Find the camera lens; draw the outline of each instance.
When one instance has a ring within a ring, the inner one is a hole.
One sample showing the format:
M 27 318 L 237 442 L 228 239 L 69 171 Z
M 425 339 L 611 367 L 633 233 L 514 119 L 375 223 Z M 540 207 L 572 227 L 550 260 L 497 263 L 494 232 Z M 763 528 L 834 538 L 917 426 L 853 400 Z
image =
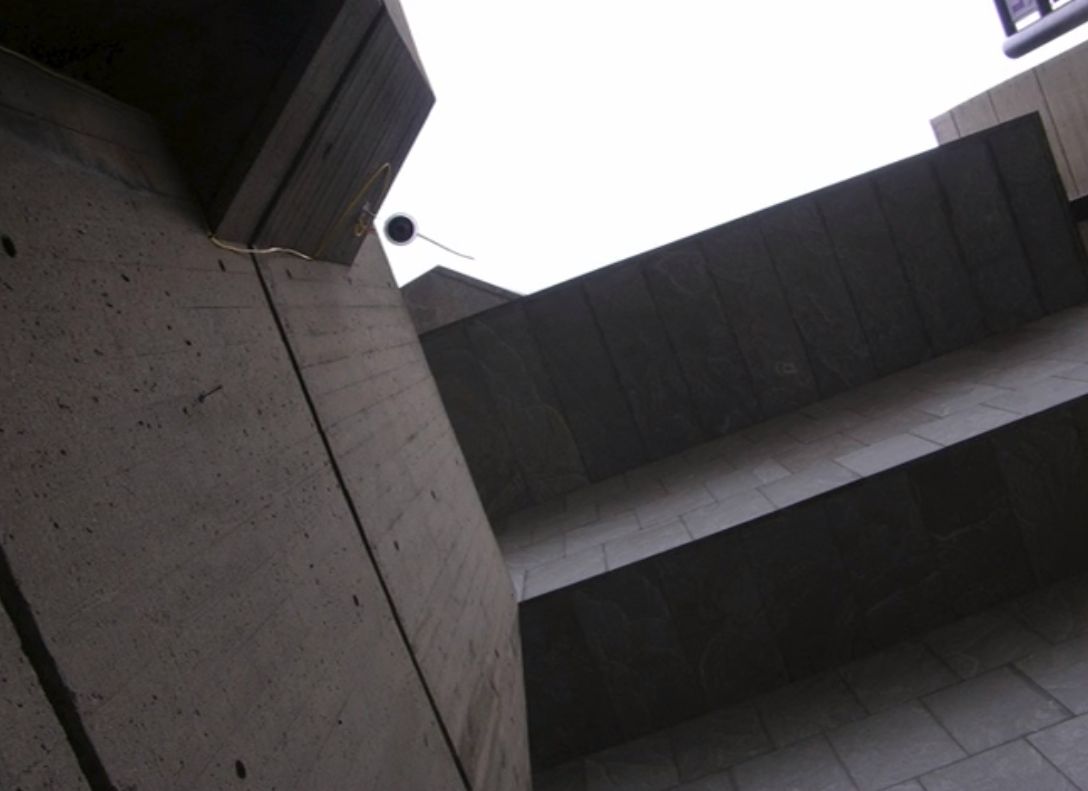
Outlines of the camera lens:
M 406 244 L 415 236 L 415 225 L 412 219 L 405 215 L 394 215 L 387 222 L 385 226 L 385 232 L 390 241 L 396 244 Z

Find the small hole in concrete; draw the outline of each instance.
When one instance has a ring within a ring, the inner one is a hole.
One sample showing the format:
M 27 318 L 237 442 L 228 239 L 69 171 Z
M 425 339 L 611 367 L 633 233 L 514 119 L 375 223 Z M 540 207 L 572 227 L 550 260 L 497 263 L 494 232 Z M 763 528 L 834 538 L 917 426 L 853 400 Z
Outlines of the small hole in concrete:
M 6 254 L 10 257 L 15 258 L 17 253 L 15 245 L 12 239 L 6 235 L 0 236 L 0 241 Z
M 221 259 L 217 259 L 220 270 L 224 272 L 226 271 L 226 268 L 224 263 Z
M 240 760 L 235 760 L 235 773 L 239 779 L 245 779 L 247 775 L 247 771 L 244 763 Z
M 394 547 L 396 551 L 399 551 L 400 547 L 399 548 L 399 543 L 398 541 L 394 541 Z
M 356 607 L 360 606 L 360 603 L 357 595 L 353 595 L 352 598 L 354 603 Z

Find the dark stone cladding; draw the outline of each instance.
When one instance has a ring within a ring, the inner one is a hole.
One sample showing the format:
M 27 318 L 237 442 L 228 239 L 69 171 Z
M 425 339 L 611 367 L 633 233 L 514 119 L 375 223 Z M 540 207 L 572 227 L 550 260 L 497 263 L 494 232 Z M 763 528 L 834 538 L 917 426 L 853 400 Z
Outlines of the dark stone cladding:
M 1051 583 L 1088 570 L 1088 397 L 1082 397 L 922 458 L 734 528 L 520 604 L 532 756 L 536 771 L 658 730 L 820 672 Z
M 435 359 L 434 374 L 492 520 L 766 419 L 786 413 L 1088 298 L 1085 254 L 1064 199 L 1040 119 L 1030 115 L 684 239 L 423 335 L 426 350 L 457 347 L 465 365 L 460 369 Z

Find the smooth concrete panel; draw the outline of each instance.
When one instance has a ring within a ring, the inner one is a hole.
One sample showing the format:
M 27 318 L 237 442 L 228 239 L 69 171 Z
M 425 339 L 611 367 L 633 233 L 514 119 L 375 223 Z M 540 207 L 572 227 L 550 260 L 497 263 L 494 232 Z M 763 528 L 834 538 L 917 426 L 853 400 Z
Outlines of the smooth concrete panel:
M 1061 55 L 1039 65 L 1036 70 L 1046 103 L 1051 112 L 1055 129 L 1067 159 L 1074 187 L 1071 196 L 1076 197 L 1088 193 L 1088 92 L 1085 88 L 1084 75 L 1088 67 L 1088 45 L 1083 44 Z
M 904 636 L 928 631 L 949 619 L 950 611 L 943 572 L 938 564 L 935 549 L 911 493 L 907 476 L 903 471 L 864 479 L 850 489 L 834 493 L 825 501 L 825 510 L 849 577 L 867 637 L 876 649 L 898 643 Z
M 869 644 L 860 609 L 852 591 L 847 571 L 821 502 L 817 500 L 804 503 L 776 514 L 773 518 L 744 527 L 745 544 L 758 581 L 771 630 L 790 678 L 800 678 L 837 665 L 868 650 Z
M 954 108 L 950 111 L 960 138 L 993 126 L 999 122 L 993 105 L 988 94 L 984 93 Z
M 753 380 L 754 387 L 765 417 L 772 417 L 818 399 L 819 393 L 805 347 L 795 325 L 779 279 L 770 259 L 756 218 L 746 218 L 709 230 L 698 237 L 721 301 Z
M 509 302 L 521 296 L 515 293 L 442 266 L 436 266 L 403 286 L 401 292 L 417 330 L 421 335 L 427 332 Z
M 756 422 L 761 416 L 758 399 L 733 329 L 728 322 L 702 253 L 697 244 L 689 242 L 658 250 L 641 257 L 641 265 L 660 317 L 665 327 L 688 386 L 703 432 L 709 436 L 721 435 Z
M 947 200 L 952 226 L 959 243 L 988 327 L 993 332 L 1008 330 L 1043 314 L 1031 270 L 993 157 L 983 138 L 970 138 L 938 149 L 934 155 L 935 170 Z
M 822 219 L 813 199 L 809 197 L 787 202 L 757 215 L 769 252 L 806 350 L 821 395 L 827 397 L 872 379 L 875 375 L 867 339 L 859 322 L 852 298 L 844 282 Z
M 874 184 L 908 280 L 914 293 L 934 353 L 943 353 L 979 340 L 987 334 L 981 310 L 946 213 L 945 203 L 927 157 L 916 157 L 873 173 Z
M 943 144 L 959 138 L 960 135 L 951 112 L 940 114 L 930 121 L 936 138 L 939 144 Z
M 929 344 L 914 296 L 905 277 L 896 247 L 871 183 L 867 178 L 858 178 L 824 190 L 817 195 L 817 202 L 832 241 L 836 258 L 849 290 L 868 343 L 876 372 L 883 375 L 914 365 L 930 356 Z
M 534 501 L 543 502 L 589 482 L 577 445 L 531 332 L 523 304 L 512 303 L 483 313 L 466 323 L 466 330 L 494 402 L 497 416 L 516 445 L 526 484 Z
M 1037 70 L 1033 69 L 1016 76 L 990 89 L 989 93 L 999 122 L 1009 121 L 1022 116 L 1036 113 L 1040 115 L 1053 157 L 1065 189 L 1065 194 L 1073 194 L 1074 184 L 1062 141 L 1054 122 L 1053 116 L 1041 88 Z
M 687 383 L 684 379 L 674 349 L 662 323 L 639 266 L 631 262 L 617 264 L 586 276 L 582 281 L 587 298 L 639 430 L 649 458 L 660 458 L 688 448 L 706 436 L 700 427 Z
M 1063 187 L 1056 174 L 1043 127 L 1036 116 L 1003 125 L 989 133 L 988 142 L 996 162 L 1043 307 L 1048 313 L 1081 303 L 1088 294 L 1088 263 L 1071 218 Z
M 1063 410 L 1056 410 L 1013 426 L 994 438 L 998 461 L 1036 578 L 1045 585 L 1083 571 L 1083 559 L 1088 557 L 1088 456 L 1073 418 Z
M 1032 587 L 1034 580 L 1021 534 L 993 448 L 988 438 L 984 437 L 950 447 L 945 451 L 924 458 L 910 468 L 911 485 L 924 522 L 932 538 L 939 566 L 943 574 L 953 610 L 959 615 L 967 615 L 1024 592 Z
M 526 298 L 525 306 L 532 330 L 580 450 L 590 480 L 602 480 L 636 466 L 647 459 L 647 450 L 594 316 L 578 280 Z
M 496 419 L 496 408 L 483 369 L 471 345 L 464 324 L 454 324 L 428 334 L 421 340 L 432 375 L 443 382 L 442 397 L 446 411 L 460 439 L 481 499 L 492 513 L 503 514 L 525 507 L 532 502 L 520 461 L 520 446 L 516 455 L 502 422 Z
M 596 665 L 610 669 L 603 679 L 609 702 L 624 738 L 632 738 L 654 731 L 660 723 L 682 720 L 688 712 L 696 709 L 704 698 L 700 687 L 697 668 L 688 661 L 668 603 L 655 577 L 621 568 L 582 588 L 574 598 L 574 611 L 589 651 Z

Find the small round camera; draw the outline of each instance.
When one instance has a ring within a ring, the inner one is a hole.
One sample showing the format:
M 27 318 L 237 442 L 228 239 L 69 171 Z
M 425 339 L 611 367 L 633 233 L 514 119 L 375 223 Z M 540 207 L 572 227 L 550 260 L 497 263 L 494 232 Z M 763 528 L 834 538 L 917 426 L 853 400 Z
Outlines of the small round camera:
M 404 245 L 409 243 L 415 238 L 416 232 L 416 223 L 411 217 L 405 214 L 394 214 L 385 222 L 385 234 L 389 241 L 398 245 Z

